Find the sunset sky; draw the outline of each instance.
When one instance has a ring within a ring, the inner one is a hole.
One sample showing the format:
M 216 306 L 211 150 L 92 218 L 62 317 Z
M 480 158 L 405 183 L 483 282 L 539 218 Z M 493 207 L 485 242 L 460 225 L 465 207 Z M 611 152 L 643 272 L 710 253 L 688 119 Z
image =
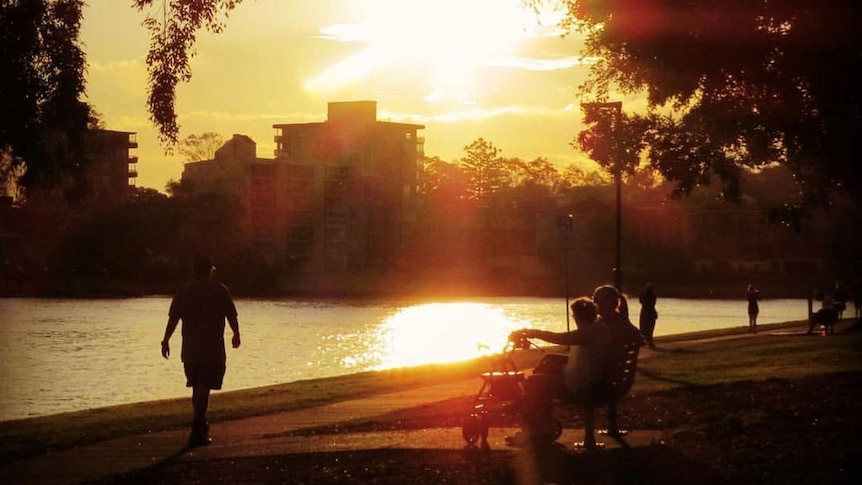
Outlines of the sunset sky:
M 182 137 L 213 131 L 228 139 L 233 134 L 246 134 L 257 142 L 258 157 L 273 157 L 275 124 L 325 121 L 328 101 L 376 100 L 379 120 L 424 124 L 425 154 L 454 162 L 463 155 L 463 147 L 481 136 L 492 143 L 506 156 L 529 160 L 544 156 L 560 166 L 584 162 L 585 156 L 569 147 L 581 117 L 576 90 L 585 77 L 589 63 L 581 58 L 577 33 L 562 38 L 552 11 L 540 16 L 522 8 L 518 0 L 245 0 L 230 16 L 223 34 L 200 34 L 191 82 L 179 86 L 177 108 Z M 139 157 L 137 185 L 162 190 L 168 180 L 181 178 L 182 158 L 166 156 L 146 112 L 146 56 L 149 35 L 141 25 L 142 16 L 126 0 L 88 0 L 84 13 L 82 39 L 88 62 L 88 101 L 101 113 L 108 129 L 136 132 L 139 148 L 132 153 Z

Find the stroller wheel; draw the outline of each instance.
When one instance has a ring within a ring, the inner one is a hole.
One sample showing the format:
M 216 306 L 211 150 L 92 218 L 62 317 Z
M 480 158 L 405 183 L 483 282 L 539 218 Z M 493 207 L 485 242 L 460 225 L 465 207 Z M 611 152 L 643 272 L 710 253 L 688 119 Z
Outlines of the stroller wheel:
M 478 415 L 472 414 L 465 418 L 462 423 L 462 438 L 469 444 L 474 444 L 480 437 L 482 429 L 482 424 L 481 419 Z
M 539 429 L 535 430 L 534 439 L 536 443 L 546 445 L 555 442 L 562 434 L 562 424 L 557 420 L 550 420 Z

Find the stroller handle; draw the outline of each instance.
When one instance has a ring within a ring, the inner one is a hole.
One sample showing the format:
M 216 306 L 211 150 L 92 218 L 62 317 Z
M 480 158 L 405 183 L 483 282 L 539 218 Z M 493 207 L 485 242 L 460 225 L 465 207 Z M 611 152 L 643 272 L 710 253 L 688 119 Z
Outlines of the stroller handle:
M 511 350 L 528 350 L 532 347 L 541 350 L 541 348 L 530 339 L 520 332 L 514 332 L 509 335 L 507 346 L 510 346 Z

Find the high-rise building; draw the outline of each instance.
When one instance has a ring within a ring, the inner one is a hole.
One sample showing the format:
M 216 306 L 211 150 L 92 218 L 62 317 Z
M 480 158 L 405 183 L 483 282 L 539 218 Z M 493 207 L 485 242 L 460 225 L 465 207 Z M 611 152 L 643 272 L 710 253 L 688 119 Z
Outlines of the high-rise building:
M 375 101 L 329 103 L 327 120 L 322 122 L 275 125 L 275 159 L 257 158 L 254 142 L 246 136 L 236 135 L 217 151 L 213 160 L 186 164 L 182 179 L 197 187 L 219 188 L 238 194 L 246 211 L 244 228 L 258 249 L 297 272 L 314 275 L 325 275 L 382 270 L 397 264 L 399 252 L 415 226 L 415 204 L 423 157 L 423 140 L 416 135 L 423 125 L 378 121 Z
M 111 202 L 121 200 L 130 194 L 137 177 L 137 168 L 138 156 L 130 156 L 130 150 L 137 148 L 136 133 L 101 129 L 94 129 L 86 131 L 85 140 L 86 174 L 89 195 L 95 201 Z
M 414 205 L 423 156 L 422 140 L 417 135 L 422 125 L 378 121 L 376 101 L 329 102 L 327 121 L 317 123 L 273 125 L 277 129 L 275 157 L 293 167 L 288 171 L 289 198 L 287 206 L 291 257 L 303 258 L 309 250 L 318 264 L 317 270 L 327 272 L 388 266 L 392 263 L 415 221 Z

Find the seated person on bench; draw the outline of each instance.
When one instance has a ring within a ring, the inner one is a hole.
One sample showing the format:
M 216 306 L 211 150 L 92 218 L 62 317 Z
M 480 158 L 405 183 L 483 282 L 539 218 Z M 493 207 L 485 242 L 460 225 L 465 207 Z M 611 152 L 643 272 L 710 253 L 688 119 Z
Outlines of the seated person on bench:
M 571 345 L 572 347 L 564 368 L 551 369 L 542 367 L 550 360 L 545 358 L 526 381 L 521 411 L 524 431 L 506 439 L 512 444 L 520 444 L 553 425 L 552 412 L 554 399 L 563 395 L 587 394 L 594 383 L 597 372 L 604 365 L 600 359 L 609 353 L 611 343 L 610 334 L 604 325 L 596 322 L 597 314 L 596 306 L 589 297 L 580 297 L 570 304 L 577 330 L 559 333 L 532 329 L 522 329 L 512 333 L 511 339 L 516 340 L 520 338 L 537 339 L 559 345 Z M 590 400 L 585 398 L 582 402 L 586 405 Z
M 559 375 L 534 374 L 527 380 L 523 405 L 524 433 L 510 437 L 507 441 L 520 443 L 530 439 L 532 433 L 538 433 L 552 422 L 551 414 L 553 399 L 562 395 L 568 400 L 579 402 L 583 406 L 585 429 L 584 447 L 595 447 L 594 426 L 595 405 L 602 403 L 608 403 L 609 434 L 618 434 L 616 419 L 616 397 L 598 395 L 616 358 L 625 350 L 627 344 L 640 345 L 641 334 L 619 310 L 622 298 L 614 287 L 606 285 L 596 289 L 592 302 L 585 296 L 574 301 L 571 306 L 578 329 L 571 332 L 559 333 L 528 329 L 513 332 L 513 337 L 537 338 L 554 344 L 574 346 L 561 380 Z M 596 322 L 595 312 L 602 317 Z
M 813 334 L 816 326 L 823 325 L 828 333 L 834 332 L 834 325 L 838 320 L 838 311 L 835 307 L 835 302 L 831 296 L 827 293 L 819 292 L 815 295 L 815 299 L 821 300 L 821 309 L 813 313 L 809 319 L 809 325 L 808 334 Z

